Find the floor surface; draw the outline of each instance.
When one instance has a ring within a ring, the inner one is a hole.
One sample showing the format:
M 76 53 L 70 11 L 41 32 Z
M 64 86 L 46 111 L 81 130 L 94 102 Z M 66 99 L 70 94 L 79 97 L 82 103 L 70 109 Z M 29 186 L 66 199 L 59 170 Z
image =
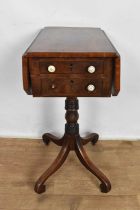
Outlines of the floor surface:
M 51 177 L 47 180 L 47 190 L 44 194 L 38 195 L 33 190 L 35 181 L 41 174 L 48 167 L 58 154 L 60 147 L 58 147 L 52 143 L 48 146 L 45 146 L 41 140 L 21 139 L 5 139 L 1 138 L 0 141 L 0 210 L 140 210 L 140 141 L 99 141 L 94 147 L 89 143 L 85 148 L 92 161 L 110 178 L 112 185 L 112 191 L 106 194 L 100 192 L 99 187 L 99 181 L 80 164 L 74 152 L 70 153 L 68 158 L 64 165 Z

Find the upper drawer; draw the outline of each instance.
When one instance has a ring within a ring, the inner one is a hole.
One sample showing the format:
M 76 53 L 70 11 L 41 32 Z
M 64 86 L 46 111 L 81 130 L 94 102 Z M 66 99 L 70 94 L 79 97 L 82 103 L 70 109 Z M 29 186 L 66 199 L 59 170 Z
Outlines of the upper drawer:
M 30 58 L 29 63 L 30 70 L 31 74 L 71 74 L 83 74 L 87 75 L 94 74 L 94 75 L 103 74 L 104 68 L 104 60 L 102 59 L 98 59 L 78 60 L 57 60 L 48 58 L 46 59 L 34 58 Z

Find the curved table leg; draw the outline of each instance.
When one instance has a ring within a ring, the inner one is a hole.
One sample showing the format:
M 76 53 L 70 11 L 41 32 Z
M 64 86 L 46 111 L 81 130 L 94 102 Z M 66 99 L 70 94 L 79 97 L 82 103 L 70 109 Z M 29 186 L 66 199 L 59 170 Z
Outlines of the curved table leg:
M 94 165 L 88 157 L 83 147 L 82 142 L 80 138 L 77 138 L 76 141 L 75 147 L 75 151 L 81 163 L 93 174 L 101 181 L 101 183 L 100 187 L 102 192 L 106 193 L 110 191 L 111 189 L 111 184 L 107 177 Z
M 42 138 L 44 143 L 47 145 L 51 142 L 49 141 L 51 141 L 57 145 L 60 146 L 62 146 L 63 142 L 63 137 L 60 139 L 53 135 L 49 133 L 44 133 L 46 134 L 43 134 Z
M 47 179 L 60 168 L 66 159 L 68 155 L 70 150 L 69 147 L 69 140 L 65 139 L 65 140 L 59 153 L 57 157 L 52 164 L 42 175 L 38 180 L 35 185 L 35 188 L 34 189 L 36 193 L 40 194 L 46 191 L 44 190 L 46 189 L 44 184 Z
M 91 142 L 94 146 L 96 144 L 99 138 L 99 135 L 95 133 L 91 133 L 93 134 L 89 134 L 86 138 L 81 138 L 82 142 L 83 145 L 88 144 L 86 143 Z

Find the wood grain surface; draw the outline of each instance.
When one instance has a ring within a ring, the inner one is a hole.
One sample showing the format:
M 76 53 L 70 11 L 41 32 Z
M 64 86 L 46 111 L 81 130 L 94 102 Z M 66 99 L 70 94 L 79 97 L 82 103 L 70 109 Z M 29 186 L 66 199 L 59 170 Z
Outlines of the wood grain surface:
M 35 38 L 22 57 L 23 85 L 24 89 L 27 94 L 31 94 L 35 97 L 66 97 L 70 96 L 81 97 L 110 97 L 112 92 L 115 97 L 119 93 L 120 89 L 120 56 L 109 39 L 106 35 L 104 31 L 99 28 L 77 27 L 46 27 L 41 30 L 36 38 Z M 95 86 L 95 91 L 89 94 L 87 90 L 88 83 Z M 94 74 L 88 73 L 88 67 L 94 66 L 95 70 Z M 81 81 L 83 77 L 87 77 L 93 79 L 90 81 Z M 55 68 L 53 73 L 48 71 L 48 67 L 52 66 Z M 76 81 L 72 80 L 73 84 L 68 80 L 66 80 L 70 77 L 76 77 Z M 63 75 L 67 79 L 62 83 L 63 78 L 58 77 Z M 95 79 L 99 81 L 103 88 L 98 87 L 100 86 Z M 49 75 L 54 77 L 48 79 Z
M 140 208 L 140 141 L 99 141 L 95 147 L 88 144 L 85 148 L 90 157 L 96 164 L 98 167 L 103 169 L 107 176 L 111 179 L 112 189 L 108 194 L 102 194 L 96 185 L 99 184 L 97 179 L 81 165 L 73 152 L 70 152 L 68 159 L 62 168 L 47 181 L 48 187 L 46 193 L 39 195 L 35 193 L 33 189 L 36 178 L 45 170 L 55 158 L 61 148 L 51 143 L 48 147 L 43 144 L 42 140 L 20 139 L 5 139 L 1 138 L 0 141 L 0 210 L 77 210 L 139 210 Z
M 41 30 L 36 38 L 27 50 L 28 56 L 48 56 L 48 55 L 53 57 L 57 56 L 64 57 L 67 55 L 76 57 L 79 56 L 83 56 L 106 57 L 114 57 L 118 56 L 118 53 L 104 32 L 104 31 L 99 28 L 77 27 L 46 27 Z

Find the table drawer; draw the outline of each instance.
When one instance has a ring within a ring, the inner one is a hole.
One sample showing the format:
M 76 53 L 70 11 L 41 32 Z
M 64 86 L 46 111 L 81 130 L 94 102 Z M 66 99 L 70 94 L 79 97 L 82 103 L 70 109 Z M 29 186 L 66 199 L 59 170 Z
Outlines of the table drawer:
M 102 59 L 88 59 L 88 61 L 84 60 L 58 60 L 52 59 L 54 60 L 47 58 L 49 59 L 39 59 L 31 58 L 29 63 L 30 69 L 31 74 L 78 74 L 93 75 L 103 74 L 104 68 L 104 62 L 106 62 Z
M 50 96 L 57 96 L 59 97 L 64 96 L 62 97 L 74 96 L 93 97 L 106 96 L 110 96 L 111 92 L 111 84 L 110 84 L 104 80 L 100 79 L 82 78 L 78 78 L 75 76 L 71 77 L 70 79 L 68 78 L 59 76 L 55 77 L 51 75 L 50 77 L 40 77 L 32 76 L 32 90 L 33 96 L 43 96 L 41 97 Z

